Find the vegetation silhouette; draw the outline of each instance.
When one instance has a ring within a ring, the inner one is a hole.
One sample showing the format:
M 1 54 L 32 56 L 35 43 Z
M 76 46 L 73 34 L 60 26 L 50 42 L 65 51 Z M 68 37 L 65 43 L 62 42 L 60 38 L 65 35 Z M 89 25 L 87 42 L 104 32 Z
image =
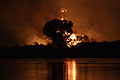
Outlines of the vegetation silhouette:
M 34 42 L 34 45 L 30 45 L 24 44 L 26 45 L 22 47 L 18 45 L 14 46 L 16 47 L 8 48 L 4 47 L 0 47 L 0 51 L 1 53 L 0 58 L 82 58 L 80 57 L 89 58 L 87 57 L 94 58 L 100 58 L 111 57 L 120 58 L 120 40 L 109 42 L 105 41 L 101 42 L 95 42 L 97 41 L 93 38 L 92 37 L 92 42 L 89 42 L 88 36 L 86 35 L 85 34 L 84 38 L 80 36 L 77 38 L 81 40 L 84 39 L 86 42 L 79 43 L 75 46 L 73 46 L 70 48 L 67 47 L 67 43 L 65 39 L 67 39 L 71 36 L 65 34 L 66 32 L 71 34 L 73 33 L 72 26 L 73 28 L 73 24 L 72 21 L 63 20 L 55 19 L 47 22 L 46 23 L 43 29 L 43 31 L 44 35 L 45 35 L 51 39 L 52 39 L 52 43 L 48 43 L 47 45 L 39 44 L 38 42 Z
M 0 58 L 120 58 L 120 40 L 117 41 L 107 42 L 106 41 L 102 42 L 85 42 L 81 43 L 76 46 L 72 46 L 71 48 L 66 47 L 64 48 L 59 48 L 52 46 L 51 45 L 51 44 L 46 45 L 40 44 L 39 44 L 35 42 L 35 45 L 26 45 L 22 47 L 21 46 L 17 46 L 10 48 L 1 47 L 0 50 L 1 53 Z
M 72 21 L 63 20 L 55 19 L 53 20 L 51 20 L 47 22 L 46 23 L 43 29 L 43 34 L 50 38 L 51 40 L 52 38 L 52 45 L 55 47 L 67 47 L 67 43 L 65 39 L 66 39 L 71 35 L 66 35 L 65 32 L 72 34 L 73 33 L 72 26 L 73 28 L 73 24 Z

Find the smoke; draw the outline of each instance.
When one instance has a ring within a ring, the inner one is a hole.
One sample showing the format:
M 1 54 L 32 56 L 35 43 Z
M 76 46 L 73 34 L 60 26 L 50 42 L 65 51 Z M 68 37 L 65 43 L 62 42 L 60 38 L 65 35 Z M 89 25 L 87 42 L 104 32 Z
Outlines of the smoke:
M 81 34 L 85 34 L 89 36 L 90 37 L 95 37 L 98 41 L 102 41 L 104 40 L 109 41 L 116 40 L 120 39 L 120 22 L 119 24 L 120 18 L 120 11 L 119 0 L 74 0 L 29 0 L 0 0 L 0 46 L 12 46 L 17 44 L 20 45 L 24 45 L 25 43 L 29 43 L 29 44 L 34 41 L 38 41 L 41 43 L 46 43 L 46 38 L 43 36 L 42 31 L 44 25 L 46 21 L 56 18 L 58 16 L 58 12 L 57 11 L 61 8 L 66 8 L 68 11 L 67 16 L 69 16 L 69 19 L 73 21 L 74 25 L 74 30 Z
M 42 33 L 42 29 L 46 21 L 56 17 L 57 15 L 57 13 L 56 13 L 60 7 L 59 8 L 59 4 L 57 0 L 47 1 L 49 0 L 1 0 L 0 3 L 0 46 L 13 46 L 17 44 L 18 45 L 23 45 L 27 43 L 29 44 L 33 42 L 31 41 L 39 41 L 41 43 L 45 43 L 46 41 Z
M 61 2 L 61 6 L 63 6 L 63 7 L 68 9 L 69 11 L 69 15 L 71 20 L 73 21 L 74 25 L 74 31 L 75 29 L 78 33 L 83 34 L 87 34 L 90 38 L 93 37 L 97 39 L 97 41 L 104 41 L 102 40 L 111 41 L 120 39 L 120 22 L 119 24 L 120 18 L 120 7 L 119 5 L 120 1 L 118 0 L 62 0 Z

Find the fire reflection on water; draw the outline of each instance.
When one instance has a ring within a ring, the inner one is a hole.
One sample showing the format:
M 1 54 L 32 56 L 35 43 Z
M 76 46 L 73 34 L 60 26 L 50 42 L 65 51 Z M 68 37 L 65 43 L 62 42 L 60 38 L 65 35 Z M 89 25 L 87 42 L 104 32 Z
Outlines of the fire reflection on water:
M 97 62 L 103 62 L 103 64 L 99 63 L 96 64 L 92 63 L 82 63 L 90 60 L 92 59 L 81 59 L 81 58 L 77 60 L 75 59 L 69 59 L 65 60 L 59 59 L 7 59 L 9 60 L 5 59 L 6 60 L 2 59 L 0 61 L 0 80 L 120 80 L 120 59 L 110 59 L 104 58 L 106 59 L 100 58 L 102 59 L 96 59 Z M 105 61 L 109 63 L 105 64 Z
M 66 80 L 76 80 L 76 62 L 74 61 L 70 62 L 72 61 L 68 61 L 67 64 L 67 73 L 66 71 L 67 75 L 66 73 L 67 77 Z

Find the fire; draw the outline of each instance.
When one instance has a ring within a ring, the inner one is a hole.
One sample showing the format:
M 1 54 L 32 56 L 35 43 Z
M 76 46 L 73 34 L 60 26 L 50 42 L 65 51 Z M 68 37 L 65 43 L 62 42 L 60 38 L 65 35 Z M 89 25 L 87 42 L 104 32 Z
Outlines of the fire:
M 87 40 L 87 36 L 83 35 L 81 35 L 73 33 L 72 34 L 66 31 L 63 32 L 64 33 L 63 36 L 65 39 L 63 40 L 67 42 L 67 46 L 71 48 L 73 46 L 75 46 L 82 42 L 86 42 Z M 32 35 L 34 36 L 29 36 L 31 37 L 27 40 L 27 44 L 29 45 L 33 45 L 37 44 L 40 45 L 41 43 L 45 45 L 47 45 L 47 42 L 51 42 L 53 41 L 47 40 L 42 39 L 35 34 Z M 66 10 L 68 9 L 62 8 L 58 11 L 60 12 L 60 17 L 56 19 L 62 20 L 63 21 L 68 19 L 70 17 L 66 17 L 65 15 L 68 11 Z M 56 30 L 56 34 L 57 32 L 58 34 L 62 32 L 59 30 Z M 63 24 L 64 24 L 64 23 L 63 22 Z M 33 44 L 33 42 L 34 42 L 34 43 Z
M 66 31 L 64 31 L 66 32 L 62 35 L 66 37 L 66 36 L 70 36 L 66 39 L 64 40 L 67 42 L 67 46 L 70 47 L 75 46 L 82 42 L 88 42 L 89 40 L 87 36 L 88 35 L 83 35 L 82 33 L 82 35 L 71 33 L 73 34 L 71 34 Z
M 66 39 L 64 40 L 67 42 L 67 46 L 70 47 L 74 46 L 81 42 L 82 41 L 78 40 L 76 34 L 72 33 L 74 34 L 68 33 L 66 30 L 64 34 L 62 35 L 64 36 L 70 36 Z
M 35 35 L 30 36 L 26 42 L 27 45 L 34 45 L 38 44 L 38 45 L 42 44 L 47 45 L 47 40 L 41 38 L 34 34 Z
M 67 44 L 68 47 L 76 46 L 77 44 L 82 42 L 83 41 L 79 40 L 77 35 L 73 33 L 74 34 L 71 34 L 69 38 L 67 40 L 68 43 Z
M 69 11 L 66 10 L 68 9 L 62 8 L 60 10 L 61 13 L 65 13 Z
M 76 40 L 76 35 L 75 34 L 71 34 L 70 39 L 75 40 Z
M 74 34 L 75 33 L 71 34 L 69 38 L 67 40 L 68 43 L 67 44 L 68 47 L 70 47 L 78 45 L 80 43 L 84 42 L 88 42 L 89 40 L 87 35 L 84 35 Z
M 69 18 L 65 17 L 65 13 L 69 12 L 66 10 L 68 9 L 62 8 L 59 10 L 60 14 L 60 18 L 58 19 L 63 20 L 67 20 Z
M 69 18 L 65 17 L 62 17 L 60 18 L 57 19 L 64 21 L 62 20 L 67 20 Z
M 64 20 L 63 16 L 61 19 L 60 17 L 60 20 Z
M 73 34 L 68 33 L 66 30 L 63 35 L 65 37 L 67 36 L 68 38 L 64 40 L 67 42 L 67 45 L 69 47 L 75 46 L 78 45 L 79 43 L 81 43 L 81 42 L 86 42 L 88 39 L 87 35 L 79 35 L 79 34 L 75 34 L 73 33 Z M 65 13 L 67 13 L 68 12 L 67 9 L 63 8 L 60 9 L 60 12 L 61 14 L 60 14 L 60 18 L 59 18 L 60 20 L 67 20 L 68 18 L 65 16 Z M 58 30 L 57 32 L 59 32 Z M 69 37 L 68 36 L 69 36 Z

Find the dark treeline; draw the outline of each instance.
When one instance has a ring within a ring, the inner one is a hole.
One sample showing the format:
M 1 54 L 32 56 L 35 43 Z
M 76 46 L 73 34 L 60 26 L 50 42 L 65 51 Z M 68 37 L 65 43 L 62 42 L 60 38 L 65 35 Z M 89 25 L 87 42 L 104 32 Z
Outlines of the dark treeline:
M 40 45 L 36 42 L 33 43 L 36 45 L 26 45 L 22 47 L 21 47 L 18 45 L 12 48 L 0 48 L 0 57 L 3 58 L 65 58 L 70 58 L 89 57 L 95 57 L 93 58 L 102 57 L 119 57 L 120 59 L 120 40 L 111 42 L 89 42 L 86 40 L 84 40 L 85 42 L 80 43 L 75 46 L 67 47 L 67 43 L 71 41 L 70 39 L 68 42 L 68 39 L 73 32 L 72 28 L 73 26 L 73 25 L 72 21 L 63 20 L 55 19 L 47 22 L 46 23 L 43 29 L 43 34 L 45 35 L 52 40 L 52 43 L 50 43 L 47 45 L 40 44 Z M 88 39 L 87 35 L 85 39 Z M 82 39 L 81 37 L 80 40 Z
M 55 45 L 51 44 L 46 45 L 40 44 L 40 45 L 36 43 L 35 45 L 26 45 L 22 47 L 18 46 L 17 46 L 10 48 L 0 48 L 0 54 L 1 52 L 0 57 L 3 58 L 65 58 L 63 57 L 74 58 L 85 57 L 85 58 L 89 57 L 90 58 L 94 58 L 92 57 L 96 58 L 111 57 L 116 58 L 116 57 L 120 58 L 120 40 L 116 41 L 110 42 L 86 42 L 81 43 L 76 46 L 72 46 L 71 48 L 66 47 L 68 46 L 56 47 Z

